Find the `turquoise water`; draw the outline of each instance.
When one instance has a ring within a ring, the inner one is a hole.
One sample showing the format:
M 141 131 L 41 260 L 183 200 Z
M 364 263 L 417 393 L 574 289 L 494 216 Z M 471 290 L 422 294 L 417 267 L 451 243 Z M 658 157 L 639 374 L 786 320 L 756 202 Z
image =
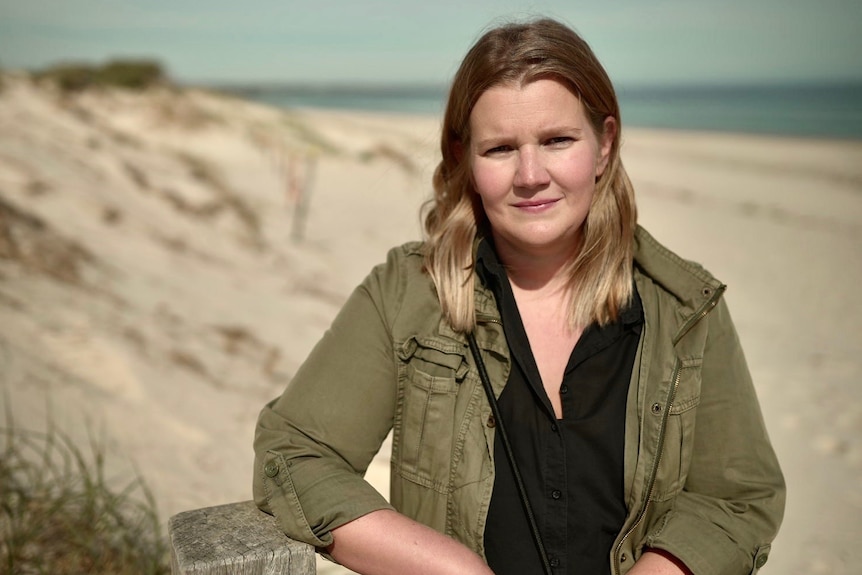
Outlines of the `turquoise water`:
M 219 88 L 249 99 L 281 107 L 291 108 L 311 107 L 329 109 L 365 110 L 369 111 L 433 115 L 442 116 L 446 93 L 446 88 L 442 86 L 393 86 L 306 85 L 302 86 L 251 86 L 236 88 Z
M 850 84 L 759 86 L 673 87 L 650 88 L 622 87 L 618 90 L 624 125 L 709 130 L 808 137 L 823 137 L 847 139 L 862 139 L 862 84 Z
M 624 126 L 630 126 L 754 133 L 807 137 L 821 137 L 862 140 L 862 83 L 778 85 L 664 86 L 658 87 L 621 86 L 617 88 Z M 243 97 L 282 107 L 312 107 L 442 115 L 447 88 L 440 86 L 317 86 L 258 86 L 234 87 L 226 90 Z

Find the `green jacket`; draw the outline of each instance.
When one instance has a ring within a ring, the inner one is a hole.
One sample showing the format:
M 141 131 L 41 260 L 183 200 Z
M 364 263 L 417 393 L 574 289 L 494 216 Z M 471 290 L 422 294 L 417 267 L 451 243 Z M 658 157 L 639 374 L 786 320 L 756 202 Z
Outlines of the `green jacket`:
M 330 530 L 376 509 L 392 508 L 453 537 L 483 555 L 483 533 L 494 480 L 494 422 L 464 336 L 453 331 L 443 319 L 432 282 L 422 270 L 422 243 L 413 243 L 391 250 L 386 263 L 376 267 L 352 295 L 283 394 L 262 410 L 255 435 L 254 497 L 259 507 L 273 514 L 288 536 L 323 548 L 332 542 Z M 609 557 L 612 573 L 621 575 L 631 568 L 646 546 L 664 549 L 681 559 L 696 575 L 755 573 L 764 563 L 784 512 L 784 481 L 766 432 L 747 366 L 723 298 L 724 287 L 701 267 L 678 258 L 640 228 L 636 235 L 635 278 L 646 316 L 627 401 L 624 473 L 628 516 Z M 491 292 L 477 282 L 475 297 L 478 326 L 475 335 L 498 396 L 507 380 L 511 363 L 497 307 Z M 362 478 L 389 431 L 393 431 L 390 504 Z

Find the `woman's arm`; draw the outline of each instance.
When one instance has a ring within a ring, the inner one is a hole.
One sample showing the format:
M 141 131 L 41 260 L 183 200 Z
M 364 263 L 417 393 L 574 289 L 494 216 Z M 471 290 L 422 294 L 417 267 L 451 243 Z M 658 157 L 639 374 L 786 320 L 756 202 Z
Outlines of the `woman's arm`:
M 352 570 L 365 575 L 401 575 L 406 573 L 420 575 L 494 575 L 478 555 L 457 541 L 391 510 L 377 510 L 332 530 L 334 541 L 327 551 L 335 560 Z
M 771 543 L 782 520 L 785 497 L 784 479 L 766 430 L 755 391 L 738 337 L 725 302 L 721 300 L 705 321 L 709 321 L 701 368 L 702 382 L 691 451 L 684 488 L 674 496 L 674 503 L 657 532 L 648 535 L 647 543 L 653 550 L 662 549 L 674 554 L 697 575 L 723 575 L 755 572 L 766 562 Z
M 255 434 L 254 498 L 259 507 L 275 516 L 281 529 L 292 538 L 322 549 L 332 544 L 332 530 L 370 512 L 392 507 L 363 477 L 369 465 L 393 425 L 397 395 L 397 371 L 389 326 L 393 314 L 402 298 L 403 252 L 392 249 L 387 265 L 377 267 L 351 295 L 329 328 L 296 373 L 284 393 L 261 410 Z
M 660 550 L 646 550 L 627 575 L 691 575 L 691 571 L 687 569 L 683 563 L 668 553 Z

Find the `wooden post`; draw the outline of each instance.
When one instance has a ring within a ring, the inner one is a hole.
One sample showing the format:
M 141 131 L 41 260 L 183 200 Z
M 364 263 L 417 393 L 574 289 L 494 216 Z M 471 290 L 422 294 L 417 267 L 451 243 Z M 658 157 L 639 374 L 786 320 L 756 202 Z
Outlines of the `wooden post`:
M 291 238 L 297 244 L 304 239 L 305 229 L 315 174 L 318 152 L 316 148 L 306 148 L 300 152 L 292 150 L 289 162 L 288 179 L 288 199 L 293 208 Z
M 242 502 L 178 513 L 169 520 L 172 571 L 173 575 L 310 575 L 316 574 L 315 551 L 312 546 L 290 539 L 283 534 L 273 517 L 259 510 L 252 501 Z

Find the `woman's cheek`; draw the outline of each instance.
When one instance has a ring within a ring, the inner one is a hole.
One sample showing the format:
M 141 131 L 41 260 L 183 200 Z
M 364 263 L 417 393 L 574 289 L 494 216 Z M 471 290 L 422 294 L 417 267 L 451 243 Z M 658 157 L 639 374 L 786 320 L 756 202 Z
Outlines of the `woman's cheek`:
M 493 201 L 496 197 L 505 195 L 511 186 L 506 183 L 507 176 L 503 165 L 492 165 L 481 159 L 474 163 L 473 170 L 473 178 L 477 193 L 480 195 L 484 202 Z

